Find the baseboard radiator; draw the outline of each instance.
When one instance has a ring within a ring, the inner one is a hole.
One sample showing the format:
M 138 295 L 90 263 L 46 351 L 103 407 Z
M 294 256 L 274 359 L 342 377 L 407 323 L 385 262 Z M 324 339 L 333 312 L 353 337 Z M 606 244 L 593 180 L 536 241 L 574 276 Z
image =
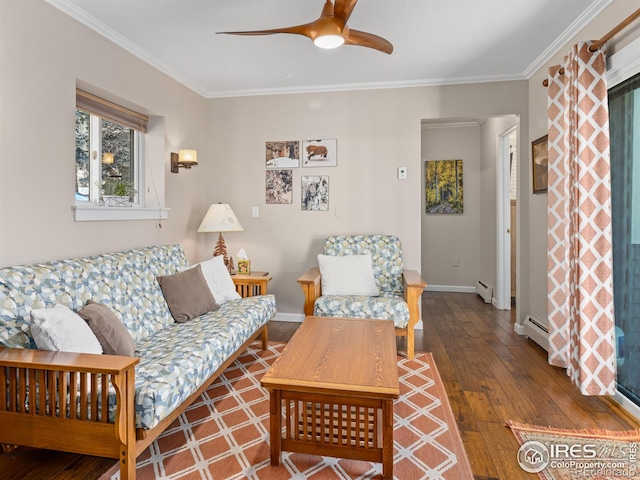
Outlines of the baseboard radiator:
M 528 338 L 532 340 L 543 348 L 548 351 L 549 346 L 548 339 L 549 330 L 547 324 L 543 321 L 535 317 L 529 315 L 525 317 L 524 326 L 524 333 Z
M 492 303 L 492 297 L 493 289 L 485 281 L 479 280 L 476 286 L 476 293 L 483 299 L 485 303 Z

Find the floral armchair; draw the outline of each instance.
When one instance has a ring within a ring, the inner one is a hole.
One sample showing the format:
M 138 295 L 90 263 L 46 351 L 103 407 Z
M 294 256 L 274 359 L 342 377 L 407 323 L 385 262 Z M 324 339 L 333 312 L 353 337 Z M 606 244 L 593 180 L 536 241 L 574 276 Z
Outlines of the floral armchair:
M 324 255 L 333 256 L 371 255 L 373 274 L 378 292 L 376 296 L 364 295 L 340 294 L 322 295 L 323 283 L 321 268 L 315 267 L 297 279 L 305 295 L 304 313 L 308 316 L 330 316 L 352 318 L 393 319 L 396 329 L 396 335 L 406 337 L 408 359 L 414 358 L 414 329 L 420 318 L 419 302 L 426 284 L 418 272 L 411 270 L 403 270 L 403 256 L 401 243 L 397 237 L 388 235 L 359 235 L 355 236 L 332 236 L 327 238 L 324 249 Z

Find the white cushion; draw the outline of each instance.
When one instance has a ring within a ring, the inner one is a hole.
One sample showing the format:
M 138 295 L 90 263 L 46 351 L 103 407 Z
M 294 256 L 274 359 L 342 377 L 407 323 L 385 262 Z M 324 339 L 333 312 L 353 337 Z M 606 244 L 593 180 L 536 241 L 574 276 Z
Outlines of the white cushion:
M 220 305 L 228 301 L 242 298 L 236 290 L 236 287 L 229 273 L 222 256 L 216 256 L 211 259 L 200 263 L 203 275 L 216 301 Z
M 322 295 L 354 295 L 379 296 L 379 291 L 374 276 L 372 264 L 372 258 L 370 254 L 360 255 L 354 255 L 334 256 L 319 254 L 318 260 L 321 276 Z
M 31 310 L 31 321 L 30 328 L 37 347 L 42 350 L 102 354 L 103 350 L 97 338 L 89 326 L 80 316 L 64 305 L 56 304 L 53 308 L 37 309 Z

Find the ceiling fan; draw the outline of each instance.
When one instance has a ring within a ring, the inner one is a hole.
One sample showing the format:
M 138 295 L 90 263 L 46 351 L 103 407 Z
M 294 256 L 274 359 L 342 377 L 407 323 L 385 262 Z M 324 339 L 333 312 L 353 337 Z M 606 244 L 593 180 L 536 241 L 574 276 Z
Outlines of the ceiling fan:
M 393 52 L 393 45 L 382 37 L 369 33 L 348 28 L 347 22 L 358 0 L 335 0 L 335 4 L 330 0 L 326 0 L 320 18 L 309 23 L 295 26 L 255 31 L 216 32 L 222 34 L 245 35 L 251 36 L 276 34 L 282 33 L 303 35 L 311 39 L 317 47 L 328 49 L 336 48 L 344 44 L 349 45 L 356 45 L 371 48 L 389 54 Z

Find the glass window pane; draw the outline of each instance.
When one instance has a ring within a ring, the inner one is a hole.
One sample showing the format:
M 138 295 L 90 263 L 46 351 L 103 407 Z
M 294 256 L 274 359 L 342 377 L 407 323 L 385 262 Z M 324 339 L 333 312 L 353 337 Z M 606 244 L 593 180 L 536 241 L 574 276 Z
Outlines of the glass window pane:
M 127 185 L 133 186 L 134 178 L 133 153 L 133 130 L 108 120 L 101 119 L 103 166 L 103 179 L 112 178 L 116 178 Z M 110 153 L 113 157 L 104 155 Z
M 76 200 L 89 201 L 90 173 L 89 163 L 90 145 L 90 115 L 82 111 L 76 110 L 75 128 L 76 138 L 76 177 L 75 194 Z
M 640 287 L 638 281 L 640 277 L 640 138 L 637 134 L 640 130 L 640 74 L 609 90 L 609 99 L 611 143 L 612 219 L 613 234 L 614 302 L 616 333 L 618 389 L 626 396 L 640 406 L 640 377 L 637 373 L 640 369 Z

